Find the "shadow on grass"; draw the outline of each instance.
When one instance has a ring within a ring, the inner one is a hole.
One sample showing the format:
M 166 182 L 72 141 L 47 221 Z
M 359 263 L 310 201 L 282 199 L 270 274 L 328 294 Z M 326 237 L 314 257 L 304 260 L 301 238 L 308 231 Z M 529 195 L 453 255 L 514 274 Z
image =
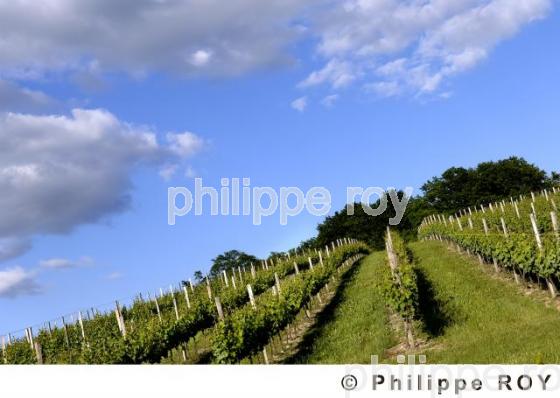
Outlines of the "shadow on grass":
M 304 335 L 302 339 L 296 348 L 295 353 L 282 361 L 285 364 L 304 364 L 308 363 L 308 357 L 312 354 L 314 341 L 321 336 L 323 330 L 323 326 L 334 320 L 335 311 L 338 305 L 343 301 L 346 288 L 353 280 L 356 273 L 360 268 L 359 264 L 352 267 L 343 275 L 340 283 L 334 296 L 330 302 L 316 318 L 313 325 Z
M 415 268 L 419 297 L 419 310 L 424 326 L 425 331 L 432 337 L 441 336 L 447 327 L 454 323 L 454 319 L 450 316 L 450 312 L 446 310 L 446 303 L 441 301 L 436 297 L 436 293 L 432 284 L 425 274 L 423 270 Z

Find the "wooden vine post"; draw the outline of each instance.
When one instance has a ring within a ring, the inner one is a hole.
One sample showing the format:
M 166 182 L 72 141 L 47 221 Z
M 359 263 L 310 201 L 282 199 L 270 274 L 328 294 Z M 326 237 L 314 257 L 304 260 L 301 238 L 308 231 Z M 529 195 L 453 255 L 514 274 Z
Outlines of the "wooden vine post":
M 124 338 L 126 337 L 127 331 L 126 332 L 126 327 L 122 313 L 118 301 L 116 301 L 115 304 L 115 313 L 118 324 L 119 330 Z M 156 302 L 157 304 L 157 300 L 156 298 Z
M 159 320 L 160 323 L 162 323 L 162 317 L 158 301 L 157 297 L 156 295 L 155 300 L 156 310 Z
M 212 299 L 212 291 L 209 280 L 208 275 L 206 278 L 206 284 L 208 297 L 211 301 Z
M 187 308 L 190 309 L 191 309 L 191 305 L 189 296 L 187 287 L 185 286 L 183 286 L 183 288 L 185 299 L 187 304 Z
M 41 364 L 40 365 L 44 363 L 43 358 L 42 346 L 41 345 L 39 342 L 35 341 L 34 344 L 34 349 L 36 356 L 37 364 Z
M 489 229 L 485 218 L 482 218 L 483 225 L 485 236 L 488 236 L 489 234 Z M 484 264 L 484 261 L 481 254 L 477 254 L 478 258 L 480 264 Z
M 280 281 L 277 273 L 275 272 L 274 276 L 275 278 L 275 285 L 277 294 L 280 295 L 281 291 L 280 285 Z
M 82 313 L 80 310 L 78 314 L 78 319 L 81 332 L 82 338 L 84 341 L 84 342 L 86 341 L 86 337 L 84 327 Z
M 294 264 L 293 262 L 294 266 L 295 274 L 298 275 L 299 275 L 299 268 L 296 262 L 294 260 Z
M 66 323 L 64 316 L 62 317 L 61 317 L 63 328 L 65 340 L 66 346 L 68 347 L 70 346 L 69 339 L 68 331 Z
M 229 283 L 227 274 L 226 270 L 221 271 L 223 272 L 223 278 L 226 288 L 229 288 Z
M 530 216 L 532 226 L 539 252 L 543 252 L 543 246 L 536 220 L 535 213 L 531 213 Z M 546 282 L 552 297 L 556 297 L 558 293 L 557 294 L 557 289 L 551 277 L 547 277 Z
M 555 211 L 553 211 L 549 214 L 551 214 L 551 219 L 554 233 L 557 241 L 560 242 L 560 237 L 558 220 L 557 215 Z
M 251 305 L 253 309 L 256 309 L 256 304 L 254 296 L 251 285 L 249 284 L 247 284 L 247 290 L 249 297 Z
M 256 278 L 256 273 L 255 268 L 252 262 L 251 264 L 251 268 L 250 266 L 251 271 L 251 275 L 253 280 Z
M 174 292 L 174 290 L 172 286 L 170 286 L 170 294 L 171 294 L 174 307 L 175 314 L 176 316 L 176 320 L 179 320 L 179 316 L 178 307 L 176 299 Z
M 215 303 L 219 318 L 220 322 L 224 320 L 224 315 L 222 305 L 219 297 L 217 295 L 215 298 Z
M 6 344 L 5 337 L 6 336 L 2 336 L 1 341 L 2 354 L 4 363 L 7 364 Z
M 242 284 L 244 283 L 243 276 L 241 269 L 241 267 L 238 267 L 238 272 L 240 280 L 241 285 Z

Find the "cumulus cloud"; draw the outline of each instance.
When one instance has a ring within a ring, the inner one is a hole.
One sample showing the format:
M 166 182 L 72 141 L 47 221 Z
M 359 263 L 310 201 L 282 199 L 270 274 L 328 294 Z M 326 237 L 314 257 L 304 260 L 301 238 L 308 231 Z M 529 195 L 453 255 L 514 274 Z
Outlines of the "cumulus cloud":
M 302 97 L 298 98 L 291 102 L 291 107 L 296 110 L 300 112 L 304 112 L 307 106 L 307 97 L 303 96 L 305 97 Z
M 17 267 L 8 268 L 0 271 L 0 297 L 5 298 L 15 298 L 20 296 L 40 294 L 42 290 L 41 286 L 36 281 L 34 272 L 27 271 L 21 267 L 17 266 Z
M 117 70 L 140 75 L 157 69 L 185 75 L 235 75 L 258 68 L 291 62 L 285 49 L 301 31 L 292 22 L 313 0 L 232 0 L 174 0 L 170 1 L 152 0 L 26 0 L 22 1 L 0 1 L 0 75 L 22 78 L 38 77 L 49 71 L 80 70 L 93 60 L 103 69 Z
M 311 73 L 300 85 L 306 87 L 321 84 L 327 84 L 336 90 L 362 78 L 367 89 L 383 96 L 394 96 L 404 93 L 425 94 L 437 91 L 448 78 L 476 66 L 486 58 L 498 43 L 513 36 L 526 25 L 547 15 L 552 7 L 552 0 L 532 0 L 520 1 L 498 0 L 437 0 L 415 1 L 380 0 L 347 0 L 329 9 L 320 19 L 316 27 L 320 40 L 316 51 L 327 60 L 323 68 Z
M 313 38 L 316 42 L 316 52 L 323 60 L 324 65 L 311 72 L 298 84 L 303 89 L 326 84 L 335 89 L 341 89 L 358 82 L 380 95 L 395 95 L 403 93 L 430 93 L 438 90 L 450 77 L 474 67 L 487 58 L 497 44 L 514 35 L 526 25 L 547 15 L 552 7 L 552 0 L 278 0 L 171 0 L 44 0 L 0 1 L 0 80 L 24 81 L 58 73 L 68 73 L 77 84 L 89 90 L 97 90 L 104 86 L 103 73 L 109 71 L 125 72 L 133 76 L 144 76 L 155 71 L 186 76 L 235 76 L 261 68 L 294 63 L 290 50 L 302 39 Z M 26 103 L 41 103 L 47 100 L 39 92 L 16 90 L 9 86 L 10 96 Z M 2 105 L 2 88 L 0 84 L 0 109 Z
M 131 173 L 141 165 L 158 165 L 191 156 L 201 148 L 202 140 L 191 132 L 167 135 L 168 143 L 160 144 L 154 131 L 123 122 L 107 111 L 75 109 L 70 115 L 56 115 L 42 116 L 14 113 L 0 114 L 0 190 L 2 194 L 0 198 L 0 239 L 11 239 L 12 249 L 0 247 L 0 259 L 18 251 L 14 242 L 28 239 L 37 234 L 66 234 L 79 225 L 97 222 L 127 209 L 131 201 Z

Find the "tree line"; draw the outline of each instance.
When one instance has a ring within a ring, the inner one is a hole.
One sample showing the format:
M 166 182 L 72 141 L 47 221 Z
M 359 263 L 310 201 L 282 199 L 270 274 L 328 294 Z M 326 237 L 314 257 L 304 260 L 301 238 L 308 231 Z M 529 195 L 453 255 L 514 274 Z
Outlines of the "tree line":
M 502 160 L 483 162 L 472 168 L 452 167 L 446 170 L 439 176 L 433 177 L 423 184 L 421 188 L 422 194 L 410 198 L 402 220 L 395 228 L 405 240 L 416 240 L 417 229 L 424 217 L 434 213 L 452 214 L 467 207 L 499 201 L 500 199 L 549 188 L 560 185 L 560 174 L 554 171 L 550 174 L 520 157 L 510 157 Z M 374 218 L 365 212 L 361 203 L 354 203 L 354 215 L 349 215 L 347 211 L 349 204 L 326 219 L 317 226 L 317 235 L 303 242 L 290 253 L 320 248 L 341 237 L 351 237 L 367 243 L 375 249 L 384 249 L 384 235 L 390 218 L 394 217 L 396 213 L 391 200 L 387 200 L 387 211 Z M 230 250 L 214 258 L 210 273 L 213 277 L 225 270 L 229 272 L 236 267 L 249 267 L 251 263 L 257 263 L 263 260 L 253 255 L 237 250 Z M 267 259 L 276 259 L 288 254 L 284 252 L 273 252 Z M 199 281 L 205 276 L 198 270 L 194 277 Z M 369 205 L 374 208 L 380 205 L 379 200 Z M 400 199 L 404 192 L 399 192 Z

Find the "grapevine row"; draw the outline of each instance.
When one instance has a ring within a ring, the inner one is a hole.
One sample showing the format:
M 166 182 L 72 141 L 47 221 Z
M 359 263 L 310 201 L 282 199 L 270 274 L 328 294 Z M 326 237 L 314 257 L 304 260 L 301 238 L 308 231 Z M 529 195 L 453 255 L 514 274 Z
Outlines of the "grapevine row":
M 454 244 L 471 254 L 478 256 L 481 262 L 493 263 L 497 271 L 501 267 L 514 273 L 515 278 L 519 283 L 519 275 L 545 279 L 552 296 L 557 296 L 557 282 L 560 277 L 560 239 L 557 213 L 560 202 L 560 192 L 555 187 L 553 192 L 544 191 L 539 194 L 533 194 L 529 197 L 520 197 L 518 201 L 511 198 L 509 202 L 503 201 L 473 210 L 471 209 L 464 210 L 453 216 L 434 215 L 425 219 L 419 229 L 419 238 L 444 240 Z
M 387 254 L 387 267 L 383 268 L 382 272 L 380 276 L 382 289 L 385 300 L 392 312 L 400 316 L 403 320 L 405 332 L 409 346 L 414 348 L 413 322 L 417 314 L 418 302 L 418 290 L 416 277 L 405 242 L 397 232 L 391 231 L 388 227 L 385 241 Z
M 59 363 L 151 363 L 158 362 L 172 349 L 187 341 L 201 331 L 215 325 L 218 320 L 214 299 L 219 295 L 226 316 L 249 301 L 247 290 L 242 285 L 238 288 L 225 288 L 225 281 L 220 282 L 217 278 L 195 286 L 190 283 L 190 294 L 187 287 L 180 293 L 173 291 L 158 298 L 146 301 L 140 295 L 129 308 L 117 306 L 114 314 L 96 314 L 88 320 L 80 318 L 78 323 L 57 328 L 44 328 L 35 337 L 32 332 L 23 339 L 9 341 L 9 345 L 3 346 L 2 355 L 5 363 Z M 316 252 L 308 256 L 298 256 L 271 267 L 266 266 L 262 271 L 251 270 L 252 291 L 258 295 L 274 286 L 276 278 L 284 278 L 300 269 L 305 271 L 311 263 L 322 260 L 322 252 Z M 339 240 L 337 246 L 342 247 L 350 240 Z M 239 269 L 239 282 L 243 283 L 243 276 Z M 329 256 L 327 247 L 324 255 Z
M 337 251 L 320 266 L 316 267 L 312 270 L 297 276 L 283 284 L 278 294 L 268 294 L 261 298 L 255 306 L 248 305 L 237 311 L 231 316 L 219 323 L 214 335 L 212 348 L 215 362 L 225 364 L 238 362 L 246 357 L 254 355 L 262 350 L 274 336 L 279 334 L 284 328 L 292 322 L 300 311 L 318 291 L 325 286 L 339 267 L 349 260 L 355 261 L 359 255 L 369 252 L 367 246 L 360 243 L 343 247 Z

